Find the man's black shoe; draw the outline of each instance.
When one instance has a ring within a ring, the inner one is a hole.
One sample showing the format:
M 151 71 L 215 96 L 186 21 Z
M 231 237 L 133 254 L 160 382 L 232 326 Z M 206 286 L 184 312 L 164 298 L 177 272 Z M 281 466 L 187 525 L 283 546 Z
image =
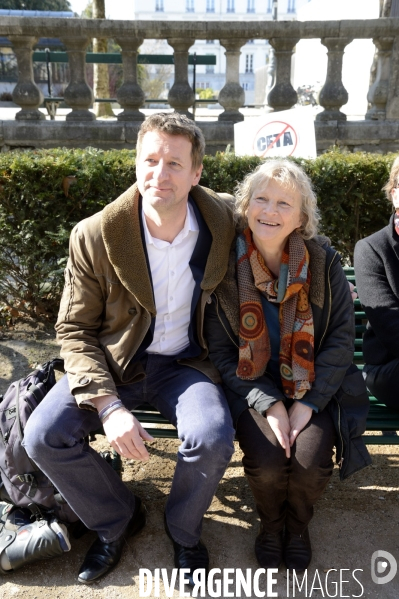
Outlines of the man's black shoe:
M 145 510 L 139 497 L 135 497 L 136 503 L 134 513 L 125 530 L 121 537 L 114 541 L 110 542 L 102 542 L 99 538 L 93 543 L 88 552 L 80 569 L 78 577 L 78 581 L 85 584 L 90 584 L 97 580 L 112 570 L 118 563 L 121 557 L 123 549 L 128 538 L 138 533 L 144 526 L 146 522 Z
M 209 565 L 209 555 L 206 546 L 200 541 L 193 547 L 185 547 L 175 541 L 172 537 L 169 531 L 166 520 L 166 516 L 164 514 L 164 520 L 165 530 L 168 536 L 172 541 L 174 549 L 174 564 L 177 569 L 189 569 L 190 573 L 185 575 L 185 578 L 188 582 L 189 586 L 194 587 L 195 585 L 193 578 L 194 571 L 201 569 L 205 570 L 206 574 L 208 573 Z

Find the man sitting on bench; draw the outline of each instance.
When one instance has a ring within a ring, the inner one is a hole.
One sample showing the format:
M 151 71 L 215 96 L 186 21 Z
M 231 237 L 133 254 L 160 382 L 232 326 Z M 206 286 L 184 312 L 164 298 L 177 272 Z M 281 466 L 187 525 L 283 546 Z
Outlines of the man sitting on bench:
M 171 490 L 165 507 L 165 527 L 174 547 L 176 568 L 190 568 L 190 580 L 195 569 L 208 567 L 208 553 L 200 538 L 203 517 L 233 452 L 234 431 L 228 405 L 219 383 L 218 373 L 209 361 L 203 334 L 203 316 L 206 302 L 226 273 L 229 249 L 235 233 L 231 209 L 216 194 L 199 186 L 205 145 L 201 130 L 187 117 L 175 113 L 153 115 L 142 124 L 137 141 L 137 183 L 97 214 L 79 223 L 71 233 L 69 259 L 65 273 L 65 285 L 56 328 L 67 373 L 49 393 L 31 417 L 26 428 L 24 443 L 29 455 L 46 474 L 86 526 L 99 534 L 79 570 L 78 581 L 89 584 L 106 574 L 118 563 L 127 537 L 135 534 L 145 525 L 145 513 L 140 499 L 132 494 L 108 464 L 84 441 L 87 434 L 103 425 L 110 444 L 122 457 L 147 461 L 149 456 L 143 441 L 152 439 L 129 410 L 148 401 L 176 426 L 181 443 Z

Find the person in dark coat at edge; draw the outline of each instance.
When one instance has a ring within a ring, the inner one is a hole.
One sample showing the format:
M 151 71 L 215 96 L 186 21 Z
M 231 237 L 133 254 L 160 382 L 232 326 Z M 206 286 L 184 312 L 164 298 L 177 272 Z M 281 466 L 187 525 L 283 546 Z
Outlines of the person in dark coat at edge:
M 253 493 L 260 520 L 260 530 L 255 542 L 255 554 L 262 568 L 277 568 L 284 561 L 287 568 L 302 571 L 308 567 L 312 554 L 308 527 L 316 500 L 321 496 L 332 474 L 334 444 L 339 446 L 338 462 L 346 464 L 345 476 L 367 465 L 371 460 L 360 436 L 364 432 L 368 406 L 367 392 L 360 372 L 352 363 L 354 346 L 354 314 L 352 298 L 337 252 L 331 247 L 327 238 L 317 236 L 319 215 L 311 183 L 304 171 L 289 160 L 271 160 L 260 166 L 237 187 L 236 214 L 245 227 L 233 245 L 227 275 L 212 295 L 206 310 L 205 327 L 211 359 L 221 374 L 236 428 L 236 435 L 243 453 L 244 470 Z M 344 380 L 352 408 L 358 398 L 362 408 L 346 415 L 342 387 Z M 341 409 L 336 408 L 337 401 L 342 402 Z M 351 452 L 352 443 L 356 443 L 356 450 Z M 347 415 L 353 426 L 348 427 Z
M 209 360 L 203 333 L 204 308 L 209 297 L 226 273 L 230 246 L 235 234 L 232 208 L 213 192 L 198 185 L 201 176 L 205 142 L 202 132 L 188 117 L 175 113 L 153 115 L 143 122 L 138 135 L 136 169 L 138 182 L 97 214 L 79 223 L 71 233 L 69 258 L 65 274 L 65 284 L 56 328 L 67 373 L 48 394 L 29 420 L 25 432 L 25 447 L 30 457 L 45 473 L 86 526 L 99 535 L 88 552 L 79 571 L 78 581 L 88 585 L 108 573 L 119 562 L 127 538 L 138 533 L 145 525 L 145 512 L 140 498 L 134 495 L 104 459 L 85 442 L 88 433 L 103 427 L 111 446 L 124 458 L 147 461 L 149 455 L 144 443 L 152 439 L 130 411 L 145 401 L 156 407 L 176 428 L 181 441 L 172 486 L 165 506 L 165 528 L 173 544 L 176 567 L 189 569 L 186 577 L 193 586 L 193 573 L 209 566 L 208 550 L 200 539 L 203 518 L 233 452 L 234 429 L 228 404 L 220 384 L 220 376 Z
M 394 211 L 387 226 L 368 237 L 358 241 L 355 247 L 354 260 L 356 283 L 360 301 L 368 319 L 367 328 L 363 338 L 363 354 L 365 362 L 363 371 L 367 387 L 378 400 L 390 407 L 399 409 L 399 239 L 399 156 L 392 165 L 389 180 L 384 187 L 387 199 L 392 205 Z

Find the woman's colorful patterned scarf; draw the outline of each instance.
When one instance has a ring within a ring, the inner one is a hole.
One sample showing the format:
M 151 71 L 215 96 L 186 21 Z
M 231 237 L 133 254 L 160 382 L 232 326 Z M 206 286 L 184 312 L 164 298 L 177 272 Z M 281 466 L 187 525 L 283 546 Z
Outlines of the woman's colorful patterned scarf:
M 240 307 L 240 339 L 239 362 L 236 373 L 239 378 L 252 380 L 257 378 L 263 374 L 271 356 L 270 339 L 263 312 L 260 293 L 264 295 L 268 301 L 280 303 L 279 313 L 280 329 L 280 349 L 279 356 L 281 380 L 283 385 L 283 391 L 286 396 L 293 399 L 301 399 L 310 388 L 315 378 L 314 367 L 314 331 L 312 311 L 308 296 L 310 284 L 309 255 L 301 235 L 295 231 L 289 236 L 283 252 L 278 280 L 274 276 L 266 266 L 263 258 L 253 242 L 251 230 L 247 228 L 237 239 L 237 271 Z

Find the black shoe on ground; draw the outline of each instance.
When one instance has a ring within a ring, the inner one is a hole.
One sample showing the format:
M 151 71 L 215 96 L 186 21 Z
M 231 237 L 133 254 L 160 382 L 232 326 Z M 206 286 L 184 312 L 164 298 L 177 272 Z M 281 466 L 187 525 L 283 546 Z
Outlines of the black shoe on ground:
M 266 569 L 269 568 L 279 568 L 282 561 L 283 553 L 283 532 L 281 531 L 277 533 L 269 533 L 262 530 L 255 540 L 255 554 L 258 562 L 261 567 Z
M 78 575 L 78 581 L 85 584 L 91 584 L 112 570 L 118 564 L 126 542 L 128 538 L 138 533 L 144 526 L 146 522 L 145 510 L 140 498 L 136 497 L 136 503 L 134 513 L 125 530 L 121 537 L 114 541 L 110 542 L 103 542 L 98 538 L 92 545 L 87 553 Z
M 175 541 L 172 537 L 169 531 L 166 520 L 166 516 L 164 514 L 164 520 L 165 530 L 168 536 L 172 541 L 174 549 L 174 564 L 177 569 L 189 569 L 190 573 L 185 575 L 185 578 L 188 582 L 189 586 L 194 587 L 195 583 L 193 579 L 193 572 L 199 569 L 205 570 L 206 574 L 208 573 L 209 565 L 209 555 L 206 547 L 201 540 L 193 547 L 185 547 Z
M 283 556 L 287 569 L 296 570 L 297 572 L 301 572 L 307 569 L 311 561 L 312 553 L 311 545 L 308 528 L 301 534 L 296 534 L 286 531 Z

